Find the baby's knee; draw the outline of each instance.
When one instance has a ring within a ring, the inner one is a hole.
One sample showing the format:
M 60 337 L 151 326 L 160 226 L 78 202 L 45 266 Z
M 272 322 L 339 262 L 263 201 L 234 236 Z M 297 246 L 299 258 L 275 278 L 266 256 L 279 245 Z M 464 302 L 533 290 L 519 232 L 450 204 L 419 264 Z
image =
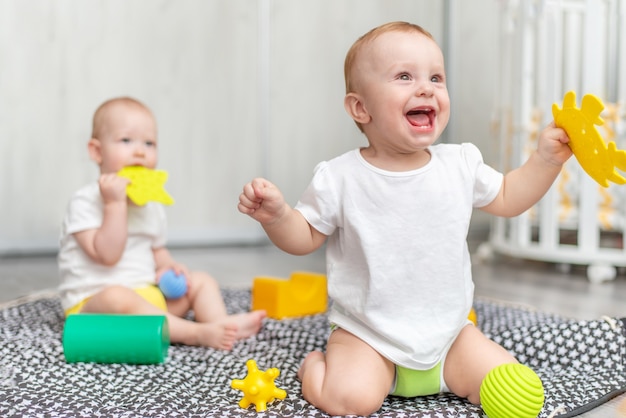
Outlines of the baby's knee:
M 136 303 L 138 296 L 132 289 L 118 285 L 114 285 L 106 288 L 99 292 L 96 296 L 101 304 L 107 307 L 111 312 L 118 313 L 131 313 Z
M 387 395 L 381 397 L 380 394 L 372 393 L 369 391 L 357 391 L 349 393 L 344 393 L 343 396 L 339 396 L 333 404 L 338 406 L 338 411 L 328 411 L 333 415 L 347 415 L 368 416 L 374 413 L 380 409 Z
M 368 416 L 374 413 L 380 409 L 388 393 L 378 391 L 370 386 L 364 386 L 357 382 L 333 387 L 323 392 L 318 407 L 333 416 L 353 415 L 362 416 Z
M 348 398 L 349 402 L 348 410 L 352 410 L 354 415 L 367 416 L 372 414 L 380 409 L 388 393 L 380 394 L 382 393 L 374 393 L 371 391 L 366 391 L 364 392 L 358 392 L 354 393 Z
M 190 282 L 193 287 L 204 287 L 211 288 L 217 290 L 219 289 L 219 284 L 216 279 L 212 277 L 212 276 L 205 272 L 199 271 L 195 271 L 190 273 Z

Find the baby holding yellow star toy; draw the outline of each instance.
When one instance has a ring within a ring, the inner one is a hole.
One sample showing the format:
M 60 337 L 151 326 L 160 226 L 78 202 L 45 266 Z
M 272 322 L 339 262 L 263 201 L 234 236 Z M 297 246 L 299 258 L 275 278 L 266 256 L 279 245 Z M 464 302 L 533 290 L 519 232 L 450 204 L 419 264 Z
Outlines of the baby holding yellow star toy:
M 590 177 L 603 187 L 609 187 L 609 181 L 618 184 L 626 184 L 626 179 L 617 170 L 626 171 L 626 151 L 617 149 L 615 142 L 609 140 L 608 145 L 598 131 L 596 127 L 604 124 L 604 120 L 600 116 L 604 106 L 601 100 L 593 94 L 587 94 L 583 97 L 581 107 L 576 107 L 576 97 L 574 91 L 569 91 L 564 96 L 562 109 L 555 103 L 552 110 L 556 126 L 565 130 L 570 138 L 569 145 L 580 165 Z
M 92 137 L 88 143 L 89 157 L 101 167 L 99 180 L 78 190 L 71 199 L 63 222 L 58 260 L 61 279 L 60 290 L 62 306 L 67 316 L 74 313 L 155 314 L 166 314 L 172 343 L 205 346 L 227 350 L 232 348 L 236 340 L 254 335 L 260 328 L 266 312 L 256 311 L 228 316 L 217 283 L 208 273 L 190 270 L 175 261 L 166 247 L 166 216 L 162 204 L 172 204 L 173 200 L 162 187 L 168 174 L 155 169 L 157 162 L 157 131 L 155 118 L 147 107 L 135 99 L 124 97 L 107 100 L 95 111 Z M 161 276 L 171 270 L 186 277 L 188 290 L 181 298 L 166 300 L 156 285 Z M 194 311 L 195 321 L 183 319 L 190 309 Z

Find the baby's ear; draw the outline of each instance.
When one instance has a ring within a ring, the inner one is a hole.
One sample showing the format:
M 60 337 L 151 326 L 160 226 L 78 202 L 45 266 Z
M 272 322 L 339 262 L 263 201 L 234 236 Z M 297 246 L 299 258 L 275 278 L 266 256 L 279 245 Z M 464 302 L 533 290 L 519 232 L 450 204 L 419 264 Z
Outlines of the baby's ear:
M 94 138 L 91 138 L 88 142 L 88 152 L 91 159 L 99 165 L 102 162 L 101 143 L 98 139 Z
M 344 99 L 344 106 L 348 114 L 357 122 L 361 124 L 365 124 L 369 122 L 371 118 L 360 97 L 357 93 L 351 92 L 346 95 Z

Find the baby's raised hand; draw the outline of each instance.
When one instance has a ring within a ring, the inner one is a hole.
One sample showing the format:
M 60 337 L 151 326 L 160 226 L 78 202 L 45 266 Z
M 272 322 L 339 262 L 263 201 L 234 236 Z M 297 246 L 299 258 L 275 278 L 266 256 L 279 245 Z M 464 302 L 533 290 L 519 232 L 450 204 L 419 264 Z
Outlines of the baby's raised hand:
M 544 161 L 548 162 L 555 165 L 562 165 L 571 157 L 572 153 L 571 148 L 566 144 L 569 142 L 569 138 L 564 130 L 555 126 L 554 121 L 540 133 L 538 144 L 537 151 Z
M 250 216 L 262 224 L 269 224 L 280 218 L 284 213 L 286 204 L 283 196 L 279 189 L 272 183 L 262 178 L 257 178 L 245 185 L 239 199 L 238 210 L 242 213 Z
M 99 179 L 99 187 L 104 203 L 121 202 L 126 202 L 127 195 L 126 194 L 126 189 L 130 180 L 119 176 L 115 173 L 107 173 L 101 175 Z

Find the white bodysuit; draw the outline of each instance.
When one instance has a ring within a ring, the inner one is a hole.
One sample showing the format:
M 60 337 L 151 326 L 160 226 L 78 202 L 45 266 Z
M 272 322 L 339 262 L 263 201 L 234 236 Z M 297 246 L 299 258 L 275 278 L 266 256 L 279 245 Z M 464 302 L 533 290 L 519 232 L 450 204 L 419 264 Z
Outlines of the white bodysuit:
M 415 370 L 428 370 L 437 364 L 467 322 L 467 316 L 472 305 L 474 288 L 471 273 L 470 257 L 466 241 L 472 210 L 489 204 L 499 192 L 503 178 L 502 174 L 483 163 L 481 152 L 472 144 L 441 144 L 430 147 L 431 159 L 426 166 L 410 172 L 391 172 L 379 169 L 366 162 L 357 149 L 317 166 L 313 180 L 295 207 L 315 229 L 328 236 L 327 251 L 328 292 L 332 301 L 329 316 L 331 322 L 359 337 L 393 363 Z
M 126 247 L 120 261 L 113 266 L 105 266 L 94 262 L 80 247 L 73 234 L 81 231 L 99 228 L 102 224 L 103 204 L 98 184 L 94 182 L 78 190 L 71 199 L 62 225 L 58 260 L 61 283 L 59 287 L 62 307 L 65 311 L 108 286 L 119 284 L 132 288 L 141 288 L 155 283 L 155 264 L 153 249 L 163 247 L 166 242 L 166 218 L 164 208 L 159 204 L 150 202 L 142 207 L 128 205 L 128 235 Z

